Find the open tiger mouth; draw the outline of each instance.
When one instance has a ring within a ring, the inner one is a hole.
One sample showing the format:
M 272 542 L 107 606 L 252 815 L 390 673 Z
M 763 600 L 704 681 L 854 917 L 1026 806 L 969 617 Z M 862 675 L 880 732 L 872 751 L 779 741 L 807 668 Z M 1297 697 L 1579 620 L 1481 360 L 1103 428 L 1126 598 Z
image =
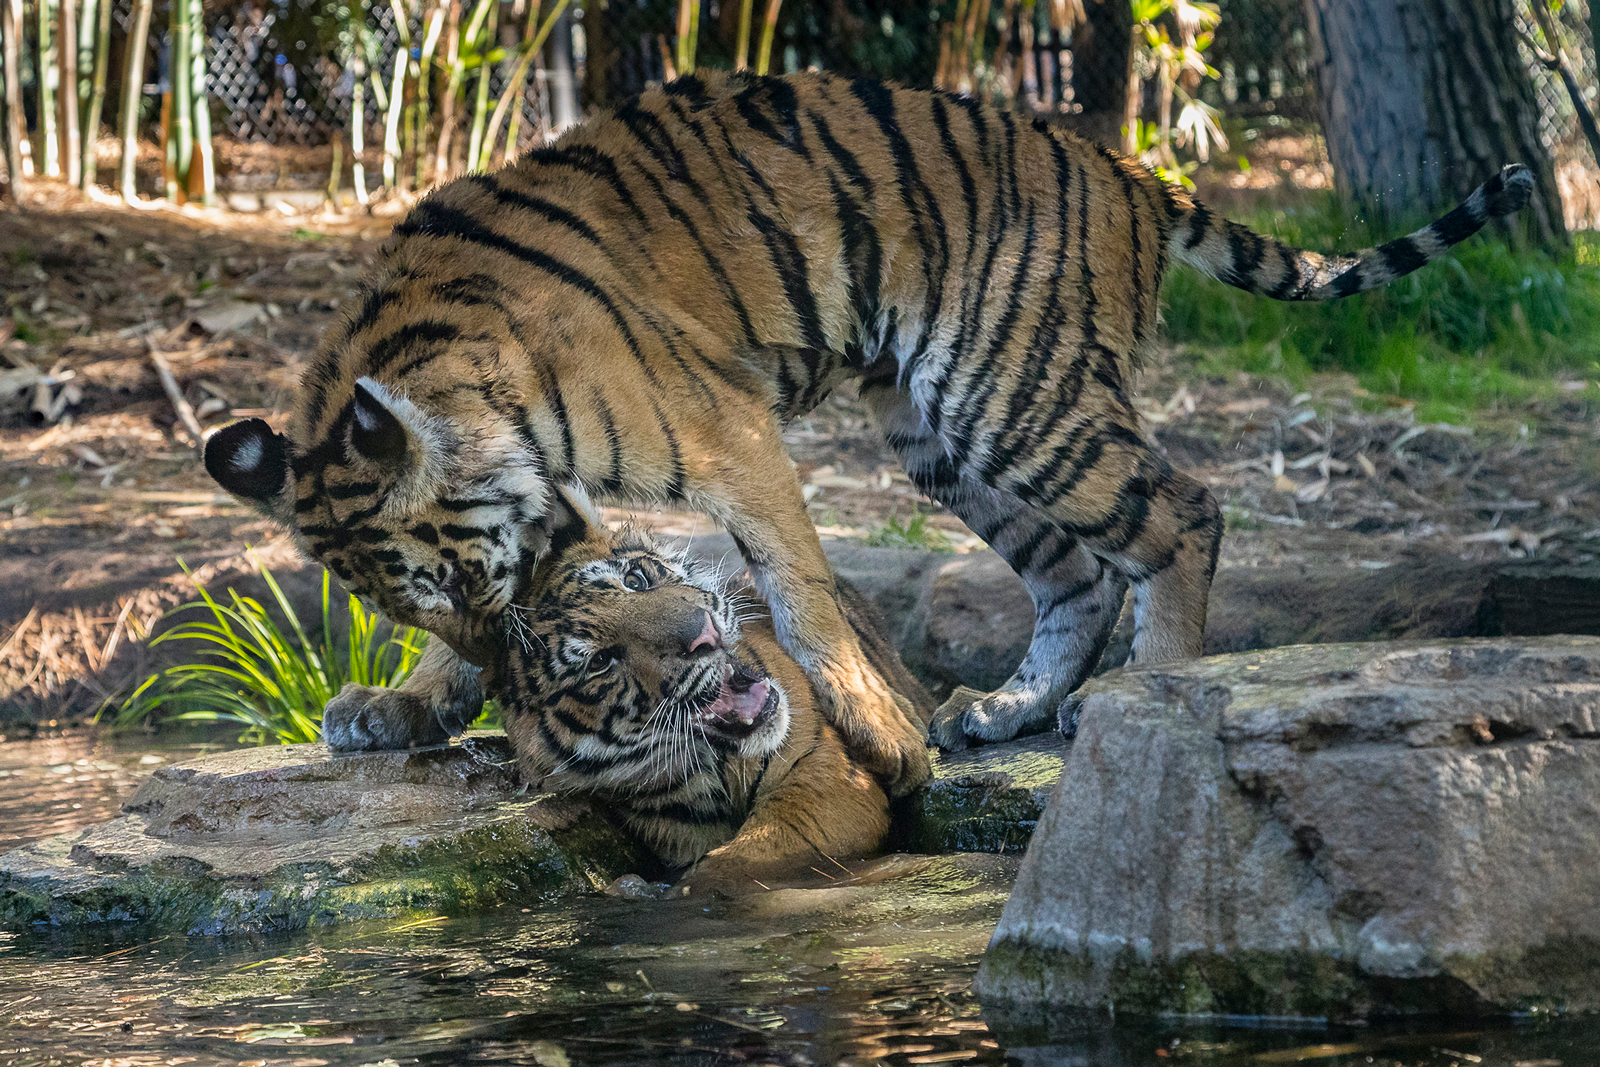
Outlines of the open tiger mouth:
M 778 689 L 767 678 L 756 675 L 743 666 L 735 666 L 721 682 L 709 701 L 690 714 L 690 724 L 701 730 L 710 740 L 735 743 L 749 736 L 768 721 L 777 708 L 779 697 Z

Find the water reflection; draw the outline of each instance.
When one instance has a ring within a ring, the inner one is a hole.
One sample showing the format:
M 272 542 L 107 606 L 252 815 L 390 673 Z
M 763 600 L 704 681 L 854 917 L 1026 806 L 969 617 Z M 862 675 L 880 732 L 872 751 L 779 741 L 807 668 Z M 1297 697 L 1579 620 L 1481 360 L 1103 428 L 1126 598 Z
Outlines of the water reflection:
M 160 745 L 139 745 L 140 737 L 114 739 L 90 730 L 74 730 L 25 741 L 0 741 L 0 854 L 35 839 L 82 828 L 118 815 L 121 803 L 161 764 L 233 746 L 229 735 L 193 740 L 164 739 Z
M 745 901 L 624 901 L 596 896 L 555 908 L 509 908 L 461 919 L 433 915 L 276 935 L 213 937 L 152 934 L 132 927 L 0 933 L 0 1065 L 247 1065 L 285 1067 L 493 1064 L 702 1067 L 831 1065 L 905 1067 L 916 1064 L 1262 1067 L 1290 1063 L 1357 1067 L 1600 1067 L 1600 1023 L 1526 1020 L 1462 1029 L 1423 1023 L 1401 1028 L 1283 1028 L 1249 1020 L 1141 1021 L 1059 1013 L 1026 1019 L 982 1010 L 967 990 L 1011 881 L 1014 857 L 974 856 L 888 860 L 867 877 L 775 892 Z M 0 783 L 0 834 L 35 836 L 40 827 L 104 817 L 138 780 L 144 755 L 175 755 L 80 746 L 37 744 L 35 759 L 0 746 Z M 24 796 L 14 786 L 21 780 L 42 791 Z

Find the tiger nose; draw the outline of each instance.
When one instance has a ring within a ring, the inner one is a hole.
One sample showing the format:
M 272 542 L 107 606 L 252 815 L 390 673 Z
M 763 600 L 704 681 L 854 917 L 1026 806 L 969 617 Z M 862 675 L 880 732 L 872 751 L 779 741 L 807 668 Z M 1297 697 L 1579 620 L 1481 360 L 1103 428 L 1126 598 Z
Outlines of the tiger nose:
M 722 637 L 708 612 L 703 609 L 696 609 L 685 622 L 679 632 L 685 656 L 690 656 L 717 651 L 723 648 Z

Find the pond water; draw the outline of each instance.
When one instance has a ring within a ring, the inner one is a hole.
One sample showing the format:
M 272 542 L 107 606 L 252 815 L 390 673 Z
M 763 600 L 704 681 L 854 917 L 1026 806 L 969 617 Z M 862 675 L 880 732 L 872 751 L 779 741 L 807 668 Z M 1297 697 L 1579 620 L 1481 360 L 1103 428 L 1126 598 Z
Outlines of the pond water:
M 1067 1016 L 1032 1025 L 986 1014 L 967 991 L 1015 867 L 1010 858 L 980 857 L 969 864 L 919 868 L 913 861 L 885 865 L 884 900 L 836 889 L 780 891 L 746 901 L 624 901 L 597 896 L 558 906 L 501 909 L 462 918 L 427 916 L 290 933 L 227 937 L 165 936 L 130 927 L 0 933 L 0 1064 L 239 1064 L 314 1067 L 325 1064 L 734 1065 L 1018 1064 L 1029 1065 L 1273 1064 L 1600 1067 L 1600 1024 L 1588 1021 L 1512 1020 L 1494 1024 L 1345 1028 Z M 194 754 L 194 743 L 173 747 L 59 738 L 0 747 L 0 830 L 8 842 L 105 818 L 155 764 Z

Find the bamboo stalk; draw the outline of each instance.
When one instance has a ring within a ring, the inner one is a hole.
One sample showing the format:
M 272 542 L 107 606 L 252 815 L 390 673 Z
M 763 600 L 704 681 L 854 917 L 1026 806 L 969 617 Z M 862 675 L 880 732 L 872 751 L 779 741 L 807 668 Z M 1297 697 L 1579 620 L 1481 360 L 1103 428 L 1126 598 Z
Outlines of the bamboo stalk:
M 493 3 L 483 32 L 479 38 L 478 52 L 479 56 L 479 78 L 474 100 L 473 117 L 470 129 L 467 157 L 468 169 L 479 170 L 479 160 L 483 146 L 483 137 L 488 114 L 488 90 L 492 67 L 489 56 L 493 45 L 499 4 Z
M 510 84 L 499 99 L 489 126 L 489 131 L 486 143 L 491 148 L 495 142 L 502 119 L 512 100 L 517 96 L 529 65 L 540 51 L 570 0 L 558 0 L 534 36 L 524 47 Z M 506 154 L 508 158 L 514 153 L 515 143 L 508 137 Z M 487 157 L 481 164 L 479 169 L 487 169 Z M 532 13 L 537 14 L 537 6 Z M 486 157 L 489 149 L 485 148 Z
M 976 89 L 977 68 L 983 57 L 983 50 L 986 37 L 991 6 L 991 0 L 978 0 L 975 34 L 972 39 L 968 68 L 971 81 L 970 89 Z
M 747 68 L 747 62 L 752 21 L 754 0 L 740 0 L 740 7 L 734 69 L 739 72 Z
M 1035 43 L 1036 21 L 1036 0 L 1022 0 L 1022 8 L 1018 24 L 1022 69 L 1022 90 L 1026 106 L 1030 111 L 1037 110 L 1040 104 L 1037 55 Z
M 511 115 L 502 162 L 515 156 L 516 142 L 520 124 L 521 106 L 511 107 L 511 103 L 522 98 L 528 66 L 533 54 L 532 40 L 537 34 L 540 0 L 534 0 L 529 6 L 518 53 L 519 59 L 497 103 L 489 123 L 480 169 L 486 170 L 490 168 L 500 126 L 508 108 Z
M 143 88 L 146 43 L 154 0 L 135 0 L 133 26 L 129 34 L 122 101 L 122 155 L 119 167 L 119 186 L 124 201 L 130 204 L 137 202 L 136 180 L 137 128 Z
M 22 30 L 24 19 L 22 0 L 0 0 L 0 48 L 3 48 L 5 152 L 12 199 L 20 204 L 27 184 L 21 141 L 25 135 L 20 68 L 22 52 Z
M 55 98 L 58 75 L 52 29 L 56 4 L 51 0 L 38 0 L 36 7 L 38 24 L 37 41 L 38 58 L 37 69 L 37 104 L 38 150 L 33 154 L 36 164 L 46 178 L 60 176 Z
M 446 4 L 440 3 L 433 11 L 428 23 L 419 57 L 417 100 L 414 122 L 415 138 L 414 158 L 416 187 L 420 189 L 427 186 L 426 167 L 427 147 L 430 135 L 430 120 L 431 102 L 429 81 L 433 62 L 432 57 L 443 30 L 446 11 Z
M 775 35 L 776 27 L 781 4 L 781 0 L 769 0 L 765 15 L 761 39 L 758 48 L 756 67 L 756 75 L 763 76 L 769 72 L 771 51 Z
M 332 138 L 332 161 L 326 193 L 333 210 L 337 213 L 340 209 L 340 202 L 339 195 L 342 177 L 342 161 L 343 138 L 336 131 Z
M 173 0 L 171 5 L 169 78 L 171 83 L 170 134 L 167 154 L 172 170 L 167 183 L 167 198 L 180 203 L 185 199 L 193 152 L 193 97 L 190 78 L 192 74 L 191 53 L 192 39 L 190 22 L 191 5 L 183 0 Z
M 400 153 L 400 120 L 402 113 L 405 75 L 410 58 L 410 35 L 408 15 L 400 0 L 390 0 L 400 40 L 395 56 L 385 115 L 385 135 L 382 162 L 383 186 L 387 189 L 395 188 L 397 166 Z
M 95 183 L 97 175 L 97 141 L 102 118 L 109 64 L 112 10 L 112 0 L 89 0 L 85 8 L 93 7 L 97 14 L 96 38 L 93 53 L 93 70 L 87 116 L 85 120 L 82 185 L 85 190 Z
M 996 79 L 1002 94 L 1009 104 L 1014 98 L 1016 86 L 1012 74 L 1013 68 L 1009 50 L 1015 17 L 1015 0 L 1004 0 L 1001 18 L 1001 26 L 995 49 L 994 64 Z
M 191 197 L 198 193 L 202 203 L 207 207 L 215 205 L 216 194 L 214 149 L 206 83 L 208 72 L 205 48 L 205 34 L 203 16 L 203 0 L 173 0 L 191 3 L 191 82 L 195 151 L 199 164 L 198 174 L 192 166 L 189 177 L 189 189 Z
M 460 0 L 450 0 L 449 14 L 446 31 L 446 64 L 449 74 L 440 109 L 440 127 L 436 145 L 435 182 L 445 180 L 450 174 L 449 155 L 455 120 L 455 102 L 462 75 L 460 55 L 461 28 L 460 23 Z
M 353 190 L 358 203 L 364 206 L 370 203 L 366 187 L 363 157 L 364 147 L 364 82 L 367 71 L 362 30 L 358 24 L 354 32 L 354 53 L 352 64 L 354 71 L 350 135 L 352 162 L 352 178 Z
M 698 0 L 679 0 L 675 48 L 675 66 L 677 74 L 681 76 L 691 73 L 693 69 L 692 46 L 693 41 L 691 27 L 692 13 L 698 11 Z

